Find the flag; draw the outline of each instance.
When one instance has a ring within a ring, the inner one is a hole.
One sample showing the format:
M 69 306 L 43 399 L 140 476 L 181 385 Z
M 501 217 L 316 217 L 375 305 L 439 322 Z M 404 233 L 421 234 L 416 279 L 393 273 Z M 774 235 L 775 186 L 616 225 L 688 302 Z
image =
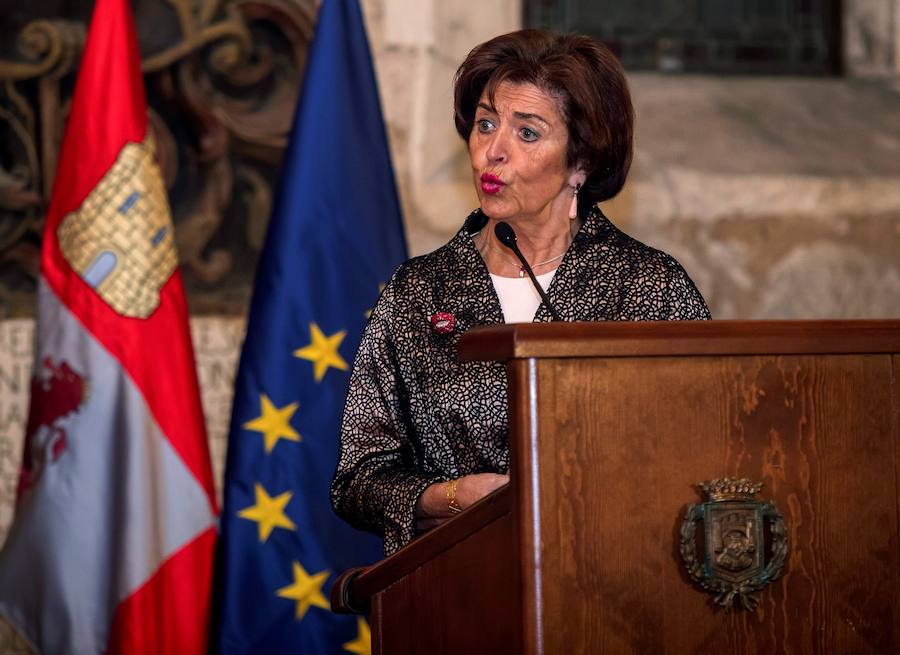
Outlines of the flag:
M 368 627 L 362 618 L 334 615 L 329 608 L 329 587 L 344 569 L 373 562 L 382 554 L 380 540 L 351 528 L 332 512 L 328 490 L 337 459 L 340 420 L 352 363 L 367 316 L 387 278 L 406 257 L 400 211 L 362 14 L 357 0 L 324 0 L 321 6 L 285 162 L 278 197 L 259 264 L 251 310 L 236 383 L 226 467 L 225 497 L 222 521 L 220 653 L 369 653 Z
M 37 302 L 36 359 L 16 515 L 0 558 L 0 633 L 39 652 L 85 654 L 203 653 L 207 647 L 217 508 L 188 323 L 188 312 L 177 262 L 171 216 L 150 133 L 133 18 L 127 0 L 97 0 L 77 80 L 45 226 Z

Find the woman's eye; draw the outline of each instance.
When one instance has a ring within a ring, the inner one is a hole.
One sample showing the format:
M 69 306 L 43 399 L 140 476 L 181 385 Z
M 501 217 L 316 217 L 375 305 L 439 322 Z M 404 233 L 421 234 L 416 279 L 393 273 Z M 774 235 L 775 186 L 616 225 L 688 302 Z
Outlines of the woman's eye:
M 490 131 L 494 127 L 491 121 L 487 119 L 480 119 L 476 121 L 478 128 L 479 132 L 486 133 Z
M 538 139 L 540 135 L 536 132 L 529 128 L 525 127 L 520 129 L 520 135 L 522 139 L 529 142 L 534 141 Z

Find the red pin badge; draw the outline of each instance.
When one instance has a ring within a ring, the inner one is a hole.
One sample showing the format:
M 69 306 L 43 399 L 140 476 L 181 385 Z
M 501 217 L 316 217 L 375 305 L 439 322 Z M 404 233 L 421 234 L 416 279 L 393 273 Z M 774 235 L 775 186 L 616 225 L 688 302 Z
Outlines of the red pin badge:
M 445 312 L 437 312 L 431 316 L 430 321 L 435 332 L 439 334 L 447 334 L 452 332 L 456 325 L 456 319 L 453 314 Z

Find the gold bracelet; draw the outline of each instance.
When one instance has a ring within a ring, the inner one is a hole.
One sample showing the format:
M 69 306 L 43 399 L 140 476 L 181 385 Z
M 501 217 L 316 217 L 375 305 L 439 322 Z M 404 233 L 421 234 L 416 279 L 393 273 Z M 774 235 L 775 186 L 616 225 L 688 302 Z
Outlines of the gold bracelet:
M 448 505 L 450 512 L 455 514 L 461 512 L 462 509 L 457 500 L 456 494 L 459 480 L 458 479 L 454 479 L 447 482 L 446 496 Z

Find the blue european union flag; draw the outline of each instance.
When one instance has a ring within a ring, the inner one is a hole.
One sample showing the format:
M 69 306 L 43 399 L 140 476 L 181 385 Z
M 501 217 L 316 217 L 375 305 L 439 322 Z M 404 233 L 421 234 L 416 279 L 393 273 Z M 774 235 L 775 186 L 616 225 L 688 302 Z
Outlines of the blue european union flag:
M 340 419 L 353 358 L 369 311 L 390 274 L 406 257 L 400 211 L 362 14 L 357 0 L 323 0 L 311 48 L 278 197 L 258 269 L 246 336 L 237 377 L 227 456 L 219 565 L 220 610 L 218 636 L 220 653 L 368 653 L 368 628 L 361 618 L 333 615 L 328 600 L 331 583 L 343 569 L 376 561 L 381 553 L 380 540 L 352 529 L 332 513 L 328 488 L 336 463 Z

